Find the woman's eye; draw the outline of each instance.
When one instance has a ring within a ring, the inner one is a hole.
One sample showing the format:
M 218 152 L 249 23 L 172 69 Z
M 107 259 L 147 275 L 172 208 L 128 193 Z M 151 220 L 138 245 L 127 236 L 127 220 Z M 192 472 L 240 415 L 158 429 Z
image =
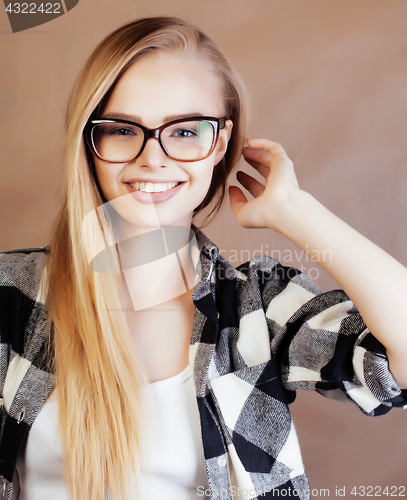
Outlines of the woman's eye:
M 180 129 L 173 132 L 175 133 L 171 134 L 175 137 L 184 138 L 193 137 L 197 136 L 197 132 L 193 130 L 185 129 Z
M 133 135 L 134 133 L 134 131 L 130 129 L 126 128 L 115 128 L 117 129 L 112 129 L 108 132 L 110 136 L 111 135 L 119 135 L 123 136 L 128 135 Z

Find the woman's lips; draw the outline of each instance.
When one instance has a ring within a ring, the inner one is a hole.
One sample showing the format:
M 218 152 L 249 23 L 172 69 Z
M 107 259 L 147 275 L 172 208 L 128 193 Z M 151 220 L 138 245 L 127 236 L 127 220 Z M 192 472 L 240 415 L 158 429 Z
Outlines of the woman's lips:
M 126 187 L 135 199 L 143 203 L 158 203 L 163 202 L 171 198 L 176 195 L 181 188 L 186 184 L 186 180 L 173 188 L 163 192 L 158 192 L 152 193 L 139 191 L 134 189 L 131 185 L 125 183 Z

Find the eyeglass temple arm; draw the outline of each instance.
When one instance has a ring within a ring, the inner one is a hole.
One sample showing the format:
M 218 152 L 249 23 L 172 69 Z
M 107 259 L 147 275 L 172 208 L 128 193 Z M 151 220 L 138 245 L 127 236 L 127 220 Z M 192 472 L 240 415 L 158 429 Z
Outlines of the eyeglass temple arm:
M 223 129 L 225 126 L 227 119 L 228 118 L 224 117 L 220 119 L 219 120 L 219 129 Z

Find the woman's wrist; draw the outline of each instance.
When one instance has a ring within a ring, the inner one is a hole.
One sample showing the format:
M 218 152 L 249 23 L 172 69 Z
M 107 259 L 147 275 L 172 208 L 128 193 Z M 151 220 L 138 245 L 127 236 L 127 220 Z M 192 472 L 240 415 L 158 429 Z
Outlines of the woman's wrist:
M 291 191 L 278 205 L 278 209 L 268 220 L 267 227 L 276 231 L 285 236 L 298 245 L 296 241 L 303 231 L 305 225 L 312 224 L 312 216 L 317 217 L 320 210 L 326 210 L 311 194 L 298 188 Z

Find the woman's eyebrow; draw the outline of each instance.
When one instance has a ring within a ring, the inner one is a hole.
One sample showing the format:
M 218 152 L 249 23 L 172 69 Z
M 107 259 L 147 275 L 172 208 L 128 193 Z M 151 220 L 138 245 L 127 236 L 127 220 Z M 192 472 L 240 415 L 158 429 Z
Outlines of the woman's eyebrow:
M 103 113 L 103 117 L 100 119 L 116 119 L 121 120 L 134 121 L 140 123 L 142 121 L 140 117 L 134 115 L 130 115 L 122 113 L 114 112 L 111 112 L 107 113 Z
M 168 122 L 179 119 L 195 117 L 199 117 L 204 116 L 202 113 L 196 112 L 191 113 L 178 115 L 174 115 L 168 116 L 164 118 L 164 122 Z
M 110 112 L 102 115 L 104 116 L 100 119 L 115 119 L 122 120 L 133 121 L 142 125 L 143 123 L 142 118 L 138 116 L 115 112 Z M 186 118 L 197 117 L 203 116 L 203 114 L 199 112 L 195 112 L 191 113 L 166 116 L 162 123 L 166 123 L 174 120 Z

